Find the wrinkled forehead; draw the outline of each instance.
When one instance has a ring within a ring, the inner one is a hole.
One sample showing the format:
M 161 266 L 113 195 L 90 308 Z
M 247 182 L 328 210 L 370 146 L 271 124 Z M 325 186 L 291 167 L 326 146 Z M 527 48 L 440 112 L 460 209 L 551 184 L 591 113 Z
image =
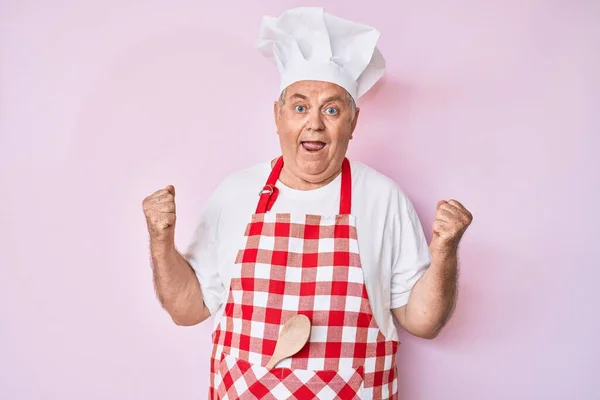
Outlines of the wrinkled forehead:
M 330 82 L 307 80 L 305 81 L 299 81 L 292 84 L 285 88 L 280 95 L 280 99 L 285 101 L 294 98 L 302 99 L 313 102 L 321 102 L 327 100 L 332 100 L 349 101 L 349 94 L 345 89 L 338 85 Z

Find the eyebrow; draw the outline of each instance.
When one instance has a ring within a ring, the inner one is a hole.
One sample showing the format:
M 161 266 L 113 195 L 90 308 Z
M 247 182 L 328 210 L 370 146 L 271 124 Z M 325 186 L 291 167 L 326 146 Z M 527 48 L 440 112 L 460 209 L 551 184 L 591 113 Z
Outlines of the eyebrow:
M 334 101 L 338 101 L 343 102 L 343 100 L 342 96 L 338 95 L 334 95 L 327 98 L 322 103 L 326 103 Z M 292 99 L 298 98 L 304 100 L 308 100 L 308 97 L 304 95 L 299 93 L 296 93 L 289 97 Z
M 296 93 L 291 96 L 290 95 L 290 99 L 299 98 L 304 100 L 308 100 L 308 97 L 299 93 Z
M 331 96 L 324 100 L 324 103 L 326 103 L 334 101 L 338 101 L 342 102 L 343 100 L 342 96 L 338 95 L 333 95 L 335 96 Z

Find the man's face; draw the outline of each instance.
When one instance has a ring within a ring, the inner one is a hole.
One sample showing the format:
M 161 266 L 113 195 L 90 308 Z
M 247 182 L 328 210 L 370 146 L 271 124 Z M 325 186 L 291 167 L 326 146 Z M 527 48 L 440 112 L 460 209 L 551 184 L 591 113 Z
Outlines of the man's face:
M 282 102 L 276 101 L 274 107 L 274 114 L 282 152 L 285 162 L 285 168 L 296 177 L 311 183 L 320 183 L 327 180 L 339 171 L 344 158 L 357 121 L 359 110 L 353 112 L 349 96 L 343 88 L 332 83 L 316 81 L 303 81 L 292 84 L 287 88 Z

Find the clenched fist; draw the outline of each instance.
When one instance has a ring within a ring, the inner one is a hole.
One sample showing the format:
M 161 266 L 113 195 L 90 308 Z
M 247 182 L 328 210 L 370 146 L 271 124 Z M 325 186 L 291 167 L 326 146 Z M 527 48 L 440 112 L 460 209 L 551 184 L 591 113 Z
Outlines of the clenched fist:
M 159 190 L 150 195 L 143 200 L 143 208 L 148 228 L 149 234 L 151 239 L 157 242 L 163 242 L 169 244 L 174 244 L 174 234 L 176 218 L 176 209 L 174 197 L 175 193 L 174 186 L 170 185 L 163 189 Z
M 433 226 L 433 235 L 430 247 L 433 252 L 446 253 L 456 250 L 462 236 L 472 221 L 473 216 L 462 204 L 455 200 L 443 201 L 438 201 L 437 209 Z

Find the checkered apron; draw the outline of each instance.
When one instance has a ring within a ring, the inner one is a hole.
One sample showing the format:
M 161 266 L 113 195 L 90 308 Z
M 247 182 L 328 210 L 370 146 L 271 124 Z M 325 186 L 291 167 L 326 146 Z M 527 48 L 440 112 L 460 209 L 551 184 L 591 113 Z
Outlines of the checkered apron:
M 398 342 L 387 340 L 381 332 L 372 314 L 362 272 L 354 217 L 350 214 L 351 200 L 351 171 L 348 159 L 344 160 L 342 171 L 340 214 L 333 216 L 274 214 L 268 212 L 277 197 L 276 183 L 283 165 L 283 159 L 279 158 L 261 194 L 257 209 L 246 229 L 246 246 L 238 253 L 223 316 L 213 335 L 210 399 L 397 399 L 397 375 L 395 359 Z M 282 361 L 269 371 L 265 367 L 274 351 L 280 329 L 288 319 L 297 314 L 305 314 L 312 324 L 310 339 L 299 353 Z

